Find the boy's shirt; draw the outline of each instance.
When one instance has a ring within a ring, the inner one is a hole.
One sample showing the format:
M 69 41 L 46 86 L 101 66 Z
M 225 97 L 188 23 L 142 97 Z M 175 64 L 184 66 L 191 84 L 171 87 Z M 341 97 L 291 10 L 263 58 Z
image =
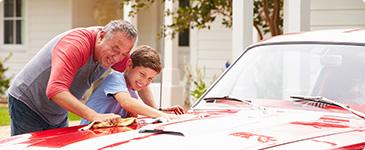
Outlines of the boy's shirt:
M 127 117 L 127 113 L 120 105 L 113 95 L 119 92 L 128 92 L 131 96 L 132 97 L 138 99 L 138 97 L 136 91 L 128 89 L 124 74 L 116 71 L 112 71 L 92 94 L 86 104 L 89 107 L 99 113 L 114 113 L 119 115 L 124 118 Z M 80 124 L 86 124 L 91 123 L 85 119 L 82 119 Z

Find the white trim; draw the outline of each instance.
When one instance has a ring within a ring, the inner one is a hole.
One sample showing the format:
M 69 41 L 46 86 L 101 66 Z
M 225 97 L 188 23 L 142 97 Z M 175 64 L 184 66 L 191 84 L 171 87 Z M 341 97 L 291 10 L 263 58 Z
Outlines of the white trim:
M 26 51 L 26 44 L 28 39 L 26 34 L 28 29 L 27 28 L 28 25 L 26 20 L 28 19 L 28 15 L 27 10 L 26 0 L 22 0 L 22 17 L 7 17 L 7 19 L 20 18 L 21 18 L 22 22 L 22 44 L 4 44 L 4 40 L 3 36 L 4 32 L 4 23 L 3 21 L 5 20 L 4 15 L 4 1 L 1 1 L 0 4 L 0 22 L 1 20 L 0 27 L 0 33 L 2 33 L 0 36 L 0 51 L 5 52 L 21 52 Z
M 180 83 L 180 80 L 178 66 L 178 37 L 176 38 L 172 38 L 172 34 L 171 36 L 172 30 L 167 28 L 166 32 L 167 36 L 165 37 L 164 38 L 164 53 L 163 58 L 164 64 L 164 68 L 162 72 L 162 83 L 161 81 L 163 93 L 162 91 L 161 93 L 162 97 L 161 96 L 162 106 L 169 106 L 178 104 L 183 106 L 183 102 L 181 98 L 183 97 L 183 87 Z M 164 10 L 166 11 L 170 10 L 170 11 L 174 12 L 178 6 L 178 2 L 173 0 L 166 0 L 164 4 Z M 173 22 L 173 16 L 169 15 L 170 16 L 165 16 L 164 21 L 164 25 L 171 25 Z
M 309 31 L 310 29 L 310 18 L 311 12 L 310 7 L 310 1 L 308 0 L 284 0 L 284 25 L 283 27 L 284 33 L 297 32 L 305 31 Z
M 199 45 L 198 38 L 198 33 L 199 35 L 198 29 L 190 29 L 190 44 L 189 42 L 190 46 L 190 62 L 191 66 L 190 66 L 192 70 L 196 70 L 197 65 L 198 63 L 197 58 L 198 60 L 198 43 Z
M 129 21 L 130 23 L 134 25 L 137 30 L 138 30 L 138 24 L 137 20 L 138 22 L 137 16 L 138 18 L 138 14 L 136 14 L 133 16 L 129 16 L 129 12 L 133 10 L 132 7 L 132 3 L 133 5 L 134 1 L 130 1 L 130 2 L 124 4 L 123 7 L 123 20 Z
M 253 34 L 253 0 L 233 0 L 232 8 L 233 10 L 233 14 L 232 35 L 232 59 L 233 61 L 237 57 L 243 52 L 245 48 L 252 44 Z

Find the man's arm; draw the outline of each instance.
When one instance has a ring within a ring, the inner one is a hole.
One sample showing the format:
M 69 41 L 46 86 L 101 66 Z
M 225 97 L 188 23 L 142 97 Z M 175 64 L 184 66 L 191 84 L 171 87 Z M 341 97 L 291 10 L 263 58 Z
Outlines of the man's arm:
M 149 87 L 147 87 L 143 89 L 139 91 L 138 90 L 138 94 L 144 103 L 153 108 L 158 109 L 158 107 L 154 99 L 151 91 Z
M 52 100 L 60 106 L 66 109 L 67 110 L 72 112 L 79 116 L 88 120 L 91 122 L 94 121 L 109 121 L 114 122 L 118 121 L 121 117 L 118 115 L 112 113 L 106 114 L 101 114 L 96 112 L 82 103 L 68 91 L 63 91 L 65 92 L 61 92 L 52 97 Z

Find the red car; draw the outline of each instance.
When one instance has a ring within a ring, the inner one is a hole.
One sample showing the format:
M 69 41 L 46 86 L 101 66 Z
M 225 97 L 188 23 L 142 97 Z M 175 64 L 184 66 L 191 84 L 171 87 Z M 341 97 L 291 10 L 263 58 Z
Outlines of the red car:
M 192 107 L 187 114 L 176 120 L 159 123 L 152 123 L 155 119 L 147 118 L 137 118 L 137 122 L 128 127 L 114 127 L 94 129 L 79 131 L 80 126 L 50 130 L 15 136 L 0 140 L 0 149 L 126 149 L 221 149 L 332 149 L 364 149 L 365 143 L 365 30 L 328 30 L 302 33 L 279 36 L 250 46 L 222 75 Z

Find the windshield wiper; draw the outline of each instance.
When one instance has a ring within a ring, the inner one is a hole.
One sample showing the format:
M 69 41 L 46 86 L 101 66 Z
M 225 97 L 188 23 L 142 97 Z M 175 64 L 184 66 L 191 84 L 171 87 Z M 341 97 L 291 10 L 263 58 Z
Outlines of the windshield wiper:
M 296 102 L 310 101 L 311 102 L 317 103 L 320 105 L 314 105 L 320 107 L 321 103 L 322 105 L 329 105 L 336 106 L 342 108 L 359 117 L 365 120 L 365 114 L 359 111 L 353 109 L 346 105 L 335 101 L 327 98 L 326 97 L 318 96 L 290 96 L 290 98 L 297 99 L 299 100 L 293 100 Z
M 234 101 L 248 103 L 246 104 L 253 103 L 249 100 L 243 100 L 235 98 L 233 98 L 228 96 L 224 96 L 222 97 L 209 97 L 202 99 L 205 100 L 207 102 L 213 102 L 217 100 L 223 100 Z
M 267 110 L 263 107 L 255 104 L 250 100 L 244 100 L 240 99 L 227 96 L 222 96 L 224 97 L 207 97 L 202 99 L 204 100 L 209 103 L 209 102 L 211 103 L 216 101 L 217 100 L 222 100 L 235 101 L 244 103 L 256 108 L 257 109 L 262 110 L 264 112 Z
M 153 129 L 151 130 L 147 129 L 146 129 L 139 130 L 139 133 L 148 133 L 163 134 L 167 134 L 180 136 L 184 136 L 184 134 L 180 132 L 174 131 L 168 131 L 157 129 Z

